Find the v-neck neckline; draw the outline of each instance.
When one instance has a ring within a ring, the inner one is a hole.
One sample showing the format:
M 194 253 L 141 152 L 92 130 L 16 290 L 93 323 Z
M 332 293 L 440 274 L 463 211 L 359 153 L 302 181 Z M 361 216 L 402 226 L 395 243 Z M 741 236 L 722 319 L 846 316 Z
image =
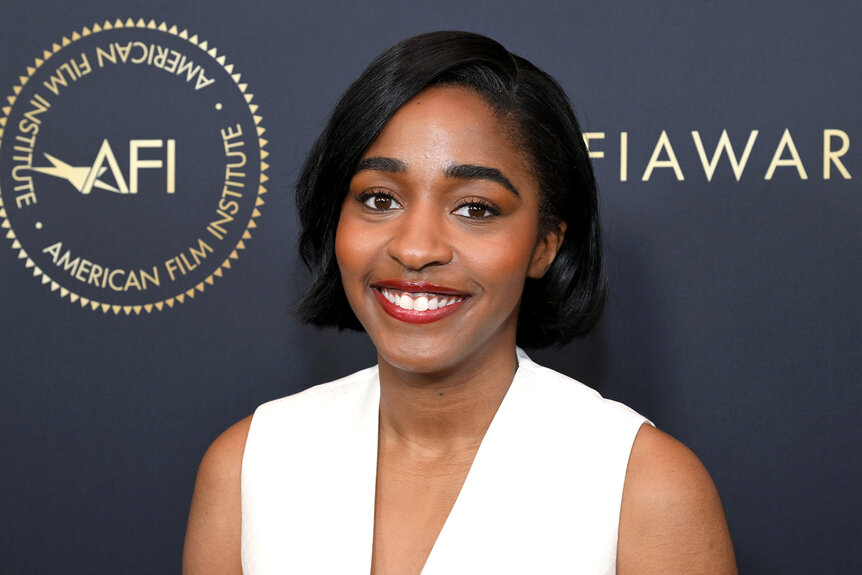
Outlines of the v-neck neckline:
M 450 510 L 433 544 L 419 575 L 433 575 L 437 572 L 443 573 L 435 565 L 446 562 L 447 549 L 451 548 L 449 533 L 457 529 L 459 523 L 465 520 L 460 517 L 468 516 L 472 492 L 479 488 L 472 486 L 481 481 L 486 469 L 489 464 L 485 463 L 487 452 L 495 452 L 497 429 L 505 425 L 498 422 L 506 419 L 512 408 L 508 407 L 514 402 L 511 398 L 517 394 L 516 387 L 523 371 L 522 366 L 525 360 L 530 360 L 522 350 L 517 349 L 518 365 L 510 385 L 503 399 L 482 439 L 462 485 Z M 368 543 L 368 568 L 366 572 L 370 573 L 374 541 L 377 476 L 379 452 L 378 448 L 380 436 L 379 422 L 380 380 L 378 371 L 376 375 L 375 387 L 377 403 L 376 418 L 372 418 L 376 424 L 371 434 L 366 434 L 367 440 L 373 443 L 374 451 L 371 487 L 371 504 L 370 522 L 365 528 L 366 534 L 364 538 Z

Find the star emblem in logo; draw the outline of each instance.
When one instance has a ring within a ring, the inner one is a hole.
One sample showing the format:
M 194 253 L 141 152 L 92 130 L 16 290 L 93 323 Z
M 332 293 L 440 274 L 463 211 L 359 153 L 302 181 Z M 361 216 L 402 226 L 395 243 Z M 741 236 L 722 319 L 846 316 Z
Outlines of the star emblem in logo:
M 88 179 L 91 177 L 92 167 L 88 166 L 79 167 L 70 165 L 49 154 L 45 153 L 43 154 L 51 163 L 52 167 L 32 167 L 31 169 L 34 171 L 69 181 L 77 190 L 83 194 L 89 194 L 93 186 L 105 190 L 117 193 L 123 193 L 120 189 L 103 182 L 98 179 L 108 168 L 100 166 L 91 186 L 86 186 Z

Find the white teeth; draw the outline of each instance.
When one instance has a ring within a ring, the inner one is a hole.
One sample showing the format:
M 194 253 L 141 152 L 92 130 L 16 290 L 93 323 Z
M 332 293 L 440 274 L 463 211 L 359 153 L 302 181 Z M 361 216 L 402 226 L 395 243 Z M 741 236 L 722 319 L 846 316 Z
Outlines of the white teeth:
M 401 308 L 407 310 L 423 311 L 434 310 L 462 301 L 463 298 L 453 296 L 449 297 L 444 297 L 424 294 L 420 295 L 411 294 L 404 292 L 398 292 L 394 293 L 386 289 L 381 289 L 380 291 L 388 301 Z

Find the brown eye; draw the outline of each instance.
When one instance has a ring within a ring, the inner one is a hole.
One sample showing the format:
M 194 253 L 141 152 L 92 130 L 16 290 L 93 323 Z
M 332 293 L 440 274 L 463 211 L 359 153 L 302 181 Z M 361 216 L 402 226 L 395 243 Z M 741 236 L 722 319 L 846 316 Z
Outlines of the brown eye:
M 373 193 L 359 199 L 367 207 L 376 211 L 387 211 L 401 207 L 399 203 L 390 195 L 383 193 Z
M 485 216 L 487 210 L 484 206 L 476 205 L 472 205 L 467 207 L 468 216 L 472 218 L 481 218 Z
M 473 220 L 480 220 L 495 216 L 500 214 L 499 210 L 483 201 L 471 201 L 471 202 L 463 204 L 452 213 Z
M 374 196 L 374 205 L 375 209 L 383 210 L 391 208 L 392 201 L 391 197 L 381 196 Z

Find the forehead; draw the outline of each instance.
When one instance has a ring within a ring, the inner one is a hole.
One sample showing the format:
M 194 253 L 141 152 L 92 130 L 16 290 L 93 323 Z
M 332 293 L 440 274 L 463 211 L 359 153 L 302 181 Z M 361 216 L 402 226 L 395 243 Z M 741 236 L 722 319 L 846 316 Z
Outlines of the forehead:
M 408 101 L 393 115 L 380 134 L 366 151 L 364 157 L 378 155 L 383 149 L 397 149 L 401 155 L 409 155 L 421 149 L 426 155 L 431 149 L 461 155 L 495 157 L 512 162 L 524 163 L 525 159 L 517 148 L 510 123 L 499 117 L 485 100 L 474 91 L 466 87 L 445 85 L 427 88 Z

